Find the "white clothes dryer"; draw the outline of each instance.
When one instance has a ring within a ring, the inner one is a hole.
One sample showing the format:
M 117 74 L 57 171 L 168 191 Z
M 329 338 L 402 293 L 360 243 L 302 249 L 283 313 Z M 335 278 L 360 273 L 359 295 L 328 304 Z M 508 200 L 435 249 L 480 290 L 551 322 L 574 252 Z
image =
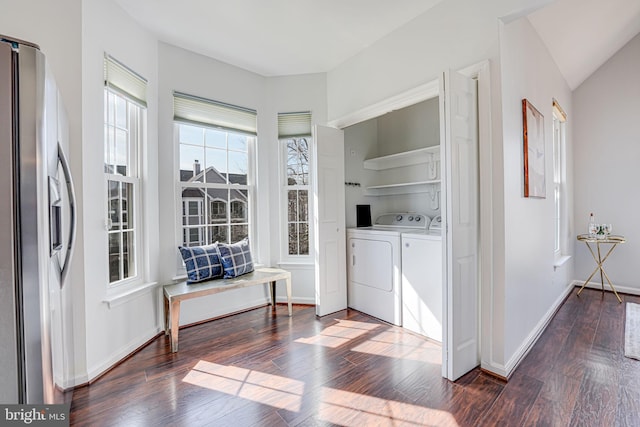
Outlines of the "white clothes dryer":
M 393 213 L 381 215 L 371 227 L 352 228 L 347 230 L 348 282 L 348 306 L 352 308 L 398 326 L 402 326 L 402 260 L 401 233 L 409 231 L 423 232 L 428 229 L 430 220 L 427 215 L 412 213 Z

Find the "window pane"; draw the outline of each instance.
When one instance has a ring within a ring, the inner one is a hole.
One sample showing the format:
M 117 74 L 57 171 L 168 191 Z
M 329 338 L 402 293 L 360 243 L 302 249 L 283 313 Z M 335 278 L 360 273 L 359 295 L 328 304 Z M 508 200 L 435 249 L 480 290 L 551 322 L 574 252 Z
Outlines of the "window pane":
M 227 205 L 226 201 L 222 200 L 214 200 L 216 199 L 210 201 L 209 218 L 208 224 L 223 224 L 227 223 Z M 215 190 L 208 190 L 211 191 L 217 191 Z
M 212 244 L 218 242 L 228 243 L 228 225 L 222 226 L 214 226 L 208 227 L 209 237 L 207 243 Z
M 296 223 L 290 223 L 288 226 L 288 237 L 289 235 L 288 254 L 291 255 L 297 255 L 299 251 L 298 238 L 298 227 Z
M 121 204 L 122 218 L 122 229 L 133 229 L 133 214 L 134 204 L 133 183 L 122 183 L 122 200 Z
M 247 153 L 235 152 L 229 151 L 229 181 L 234 184 L 247 184 L 248 158 Z
M 296 221 L 298 216 L 298 208 L 297 203 L 298 199 L 297 196 L 298 190 L 290 190 L 286 193 L 288 193 L 288 209 L 287 207 L 288 215 L 288 222 Z
M 120 186 L 119 182 L 108 180 L 108 206 L 109 230 L 116 230 L 120 229 L 120 219 L 121 215 L 120 204 L 121 199 L 120 196 Z
M 127 128 L 127 103 L 125 99 L 120 96 L 115 96 L 115 108 L 116 122 L 116 126 L 122 128 Z
M 111 125 L 115 125 L 115 96 L 112 92 L 107 92 L 107 107 L 105 112 L 107 116 L 107 118 L 106 123 L 107 123 Z
M 248 225 L 231 225 L 231 236 L 230 243 L 234 243 L 239 241 L 246 237 L 248 237 Z
M 121 239 L 121 235 L 118 231 L 114 233 L 109 233 L 109 246 L 108 250 L 109 256 L 109 276 L 110 282 L 114 282 L 121 279 L 120 274 L 120 257 Z
M 135 268 L 135 259 L 134 240 L 133 231 L 129 231 L 123 233 L 123 272 L 123 279 L 135 276 L 136 273 Z
M 304 222 L 308 221 L 308 190 L 298 190 L 298 216 L 297 220 Z
M 229 150 L 243 151 L 245 152 L 247 151 L 248 139 L 250 137 L 243 135 L 239 134 L 229 133 L 229 137 L 228 141 L 229 145 Z
M 114 174 L 126 176 L 128 175 L 128 159 L 129 155 L 128 151 L 128 142 L 127 140 L 128 136 L 127 132 L 121 129 L 115 129 L 115 143 Z
M 204 193 L 202 189 L 192 187 L 183 189 L 182 196 L 183 194 L 183 225 L 200 225 L 205 223 L 204 218 Z
M 309 232 L 308 223 L 299 223 L 299 235 L 298 237 L 299 241 L 299 255 L 309 255 Z
M 115 130 L 112 126 L 108 126 L 106 131 L 105 152 L 105 173 L 115 174 L 115 166 L 114 168 L 115 160 Z
M 231 222 L 238 223 L 244 223 L 248 222 L 247 209 L 247 205 L 245 201 L 241 200 L 233 200 L 230 205 L 231 211 Z
M 309 173 L 308 163 L 309 161 L 309 152 L 308 141 L 304 138 L 300 138 L 296 139 L 291 139 L 287 141 L 287 177 L 288 185 L 308 185 L 309 181 L 308 177 Z
M 207 147 L 212 147 L 217 148 L 226 149 L 226 132 L 221 131 L 213 129 L 205 129 L 205 143 Z
M 183 229 L 183 246 L 200 246 L 205 244 L 205 227 L 188 227 Z
M 181 144 L 190 144 L 202 146 L 204 141 L 203 140 L 203 129 L 199 127 L 189 125 L 181 124 L 179 127 L 179 136 Z
M 200 147 L 196 147 L 187 145 L 180 145 L 180 180 L 183 182 L 191 181 L 192 182 L 204 182 L 201 174 L 204 163 L 204 149 Z
M 225 184 L 227 181 L 226 171 L 227 173 L 227 154 L 226 150 L 218 149 L 212 149 L 206 148 L 206 182 L 211 183 L 220 183 Z

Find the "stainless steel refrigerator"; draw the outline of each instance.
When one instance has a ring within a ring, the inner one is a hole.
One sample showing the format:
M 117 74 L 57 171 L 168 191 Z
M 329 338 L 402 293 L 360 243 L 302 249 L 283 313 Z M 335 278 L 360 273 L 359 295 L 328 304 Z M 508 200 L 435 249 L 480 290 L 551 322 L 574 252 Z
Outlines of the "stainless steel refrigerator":
M 72 296 L 68 276 L 74 241 L 76 220 L 73 185 L 65 152 L 68 147 L 68 129 L 66 116 L 56 85 L 42 53 L 36 45 L 0 35 L 0 403 L 62 403 L 73 378 L 73 347 Z

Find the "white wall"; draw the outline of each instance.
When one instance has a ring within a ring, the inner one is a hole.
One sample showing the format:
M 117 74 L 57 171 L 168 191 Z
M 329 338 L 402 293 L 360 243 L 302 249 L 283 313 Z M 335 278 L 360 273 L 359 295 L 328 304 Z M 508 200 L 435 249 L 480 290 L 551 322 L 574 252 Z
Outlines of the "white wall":
M 274 265 L 280 262 L 279 208 L 280 200 L 277 136 L 277 112 L 312 111 L 313 123 L 323 123 L 326 119 L 326 85 L 324 75 L 311 75 L 267 78 L 171 45 L 160 43 L 159 52 L 160 87 L 159 92 L 159 169 L 165 172 L 159 175 L 160 229 L 172 231 L 160 235 L 159 274 L 161 284 L 169 283 L 178 275 L 180 262 L 177 247 L 177 236 L 173 233 L 178 223 L 176 216 L 176 171 L 174 161 L 177 152 L 173 137 L 173 90 L 178 91 L 257 110 L 258 120 L 256 209 L 254 213 L 257 235 L 251 243 L 257 262 L 266 265 Z M 187 324 L 267 303 L 267 288 L 253 287 L 184 303 L 181 312 L 181 324 Z M 314 304 L 313 265 L 285 265 L 293 274 L 293 298 L 295 302 Z M 278 295 L 283 296 L 283 289 L 277 289 Z
M 84 235 L 85 275 L 82 281 L 85 285 L 87 375 L 89 380 L 98 375 L 158 333 L 161 316 L 158 289 L 153 287 L 109 306 L 105 301 L 108 287 L 107 236 L 105 229 L 106 190 L 103 173 L 104 97 L 103 61 L 105 52 L 122 62 L 148 80 L 147 141 L 146 149 L 141 154 L 143 158 L 143 198 L 144 208 L 143 230 L 149 251 L 145 254 L 144 283 L 156 282 L 158 278 L 158 141 L 157 135 L 158 124 L 157 101 L 158 76 L 157 67 L 157 42 L 154 37 L 136 24 L 115 2 L 108 0 L 88 0 L 83 2 L 82 13 L 83 24 L 82 43 L 82 111 L 83 133 L 82 174 L 84 209 Z
M 277 265 L 292 272 L 293 302 L 308 304 L 315 304 L 315 266 L 313 255 L 306 259 L 298 260 L 285 259 L 287 254 L 282 254 L 280 248 L 288 248 L 284 233 L 278 233 L 276 225 L 277 221 L 286 218 L 286 201 L 282 197 L 282 179 L 281 168 L 272 166 L 281 164 L 280 148 L 278 147 L 277 124 L 277 113 L 311 111 L 312 115 L 312 125 L 325 124 L 327 120 L 326 87 L 326 74 L 309 74 L 296 76 L 272 77 L 266 79 L 266 100 L 263 114 L 265 118 L 260 129 L 260 143 L 266 148 L 262 155 L 268 156 L 268 162 L 261 165 L 266 165 L 269 181 L 268 196 L 261 199 L 261 212 L 268 208 L 269 215 L 272 219 L 270 226 L 272 233 L 270 237 L 270 265 Z M 285 300 L 286 294 L 282 286 L 277 288 L 278 300 Z M 309 213 L 313 212 L 313 205 L 309 206 Z M 311 227 L 310 236 L 314 234 Z M 313 220 L 309 225 L 313 228 Z M 310 248 L 314 247 L 310 240 Z M 314 199 L 310 197 L 310 204 Z
M 160 43 L 158 67 L 159 73 L 159 169 L 163 171 L 159 178 L 159 196 L 160 230 L 166 230 L 160 235 L 159 266 L 159 277 L 162 284 L 170 283 L 179 274 L 180 258 L 177 248 L 179 235 L 176 202 L 177 187 L 176 183 L 178 150 L 174 141 L 173 106 L 173 90 L 256 110 L 258 115 L 258 128 L 262 127 L 265 119 L 261 114 L 264 110 L 265 78 L 255 74 L 168 44 Z M 180 324 L 187 324 L 265 303 L 268 295 L 265 289 L 253 287 L 228 292 L 218 295 L 187 301 L 182 304 Z M 257 207 L 258 235 L 252 239 L 252 248 L 256 262 L 269 262 L 270 216 L 263 201 L 258 198 Z M 257 180 L 261 189 L 269 187 L 268 170 L 259 162 Z M 258 143 L 258 159 L 265 159 L 267 151 Z
M 640 292 L 637 255 L 640 251 L 640 223 L 637 217 L 640 207 L 637 185 L 640 180 L 640 169 L 637 164 L 640 157 L 640 51 L 640 35 L 637 35 L 574 91 L 574 130 L 576 145 L 574 156 L 575 180 L 576 184 L 574 221 L 576 233 L 585 233 L 590 211 L 595 214 L 596 222 L 612 223 L 614 234 L 624 235 L 629 243 L 619 246 L 605 264 L 607 273 L 618 290 L 636 294 Z M 575 242 L 576 262 L 575 278 L 585 281 L 595 266 L 594 261 L 584 244 Z M 591 280 L 600 286 L 599 277 Z
M 571 165 L 572 153 L 572 127 L 573 115 L 571 92 L 543 43 L 527 19 L 520 19 L 503 26 L 500 34 L 502 89 L 504 213 L 505 281 L 504 312 L 504 348 L 494 348 L 497 354 L 492 354 L 492 364 L 504 363 L 505 374 L 512 369 L 556 307 L 562 300 L 573 277 L 573 265 L 571 261 L 554 271 L 554 230 L 552 100 L 556 98 L 568 116 L 566 147 L 569 168 L 567 172 L 567 198 L 572 199 L 573 185 Z M 523 197 L 523 145 L 521 100 L 526 97 L 544 116 L 546 195 L 544 199 L 527 198 Z M 568 218 L 573 217 L 572 205 L 568 204 Z M 566 236 L 573 236 L 574 232 L 569 225 Z M 573 245 L 569 245 L 569 252 L 564 255 L 572 255 Z
M 498 18 L 520 14 L 549 2 L 551 0 L 495 0 L 491 1 L 461 0 L 448 0 L 442 2 L 332 70 L 328 71 L 328 120 L 335 120 L 435 79 L 446 69 L 459 69 L 487 59 L 498 59 Z

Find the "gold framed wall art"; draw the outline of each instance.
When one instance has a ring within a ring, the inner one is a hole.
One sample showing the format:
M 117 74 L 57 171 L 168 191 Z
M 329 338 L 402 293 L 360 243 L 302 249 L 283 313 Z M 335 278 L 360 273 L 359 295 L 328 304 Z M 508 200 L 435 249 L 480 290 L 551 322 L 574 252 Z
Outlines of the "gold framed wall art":
M 546 198 L 545 165 L 544 126 L 544 117 L 525 97 L 522 101 L 523 133 L 524 187 L 524 197 L 539 198 Z

